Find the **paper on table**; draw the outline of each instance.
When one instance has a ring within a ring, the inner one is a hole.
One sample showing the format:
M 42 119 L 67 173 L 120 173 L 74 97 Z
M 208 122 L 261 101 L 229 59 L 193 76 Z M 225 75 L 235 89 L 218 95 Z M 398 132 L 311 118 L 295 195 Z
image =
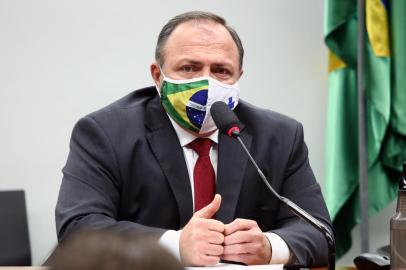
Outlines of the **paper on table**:
M 260 265 L 254 265 L 246 266 L 235 264 L 230 264 L 220 263 L 214 266 L 204 267 L 187 267 L 184 269 L 189 270 L 208 269 L 222 270 L 223 269 L 231 270 L 233 269 L 260 270 L 282 270 L 283 268 L 283 264 Z

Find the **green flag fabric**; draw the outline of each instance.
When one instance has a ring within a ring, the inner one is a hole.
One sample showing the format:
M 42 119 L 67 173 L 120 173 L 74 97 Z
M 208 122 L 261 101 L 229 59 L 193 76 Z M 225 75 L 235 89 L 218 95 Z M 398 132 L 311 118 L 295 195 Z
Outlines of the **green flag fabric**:
M 397 174 L 401 171 L 402 161 L 406 159 L 405 115 L 406 99 L 406 80 L 399 74 L 406 71 L 405 54 L 406 37 L 404 33 L 406 9 L 404 0 L 395 0 L 391 2 L 382 0 L 366 0 L 366 15 L 365 78 L 368 171 L 369 189 L 369 216 L 373 215 L 385 207 L 396 196 L 397 184 Z M 357 47 L 358 27 L 357 0 L 326 0 L 325 25 L 325 42 L 330 51 L 329 68 L 329 89 L 326 143 L 326 195 L 327 205 L 336 231 L 337 257 L 341 257 L 352 246 L 351 230 L 360 220 L 358 149 L 358 104 L 357 81 Z M 398 14 L 390 14 L 389 6 L 404 5 L 397 10 Z
M 406 78 L 406 1 L 402 0 L 392 0 L 391 5 L 391 14 L 390 18 L 391 36 L 392 65 L 391 114 L 390 123 L 389 127 L 390 131 L 387 136 L 387 143 L 384 147 L 384 153 L 383 158 L 385 165 L 394 169 L 399 169 L 399 165 L 402 161 L 406 161 Z

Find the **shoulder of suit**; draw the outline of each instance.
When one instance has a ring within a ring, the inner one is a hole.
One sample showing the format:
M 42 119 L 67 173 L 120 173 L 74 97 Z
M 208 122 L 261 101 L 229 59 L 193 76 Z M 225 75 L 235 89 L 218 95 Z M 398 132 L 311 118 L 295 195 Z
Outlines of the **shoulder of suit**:
M 118 114 L 122 113 L 126 113 L 129 111 L 143 111 L 149 102 L 158 96 L 157 90 L 152 86 L 136 90 L 119 99 L 108 105 L 98 110 L 93 112 L 88 115 L 89 117 L 96 118 L 106 114 L 116 113 Z
M 297 126 L 301 124 L 296 120 L 286 115 L 271 110 L 258 107 L 247 102 L 242 100 L 241 99 L 236 109 L 236 112 L 239 118 L 246 126 L 250 126 L 254 128 L 270 128 L 268 127 L 287 129 L 292 129 L 296 130 Z

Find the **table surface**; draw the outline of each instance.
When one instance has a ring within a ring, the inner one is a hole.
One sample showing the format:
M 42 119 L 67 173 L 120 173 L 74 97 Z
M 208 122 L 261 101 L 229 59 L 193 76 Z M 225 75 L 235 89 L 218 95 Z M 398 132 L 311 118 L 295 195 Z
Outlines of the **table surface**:
M 46 267 L 37 266 L 27 267 L 23 267 L 17 266 L 15 267 L 0 267 L 0 270 L 45 270 L 49 268 Z
M 46 270 L 47 268 L 48 267 L 34 266 L 32 267 L 0 267 L 0 270 Z M 349 266 L 351 267 L 336 267 L 336 270 L 355 270 L 357 269 L 353 266 Z M 311 270 L 326 270 L 325 266 L 320 268 L 311 268 Z

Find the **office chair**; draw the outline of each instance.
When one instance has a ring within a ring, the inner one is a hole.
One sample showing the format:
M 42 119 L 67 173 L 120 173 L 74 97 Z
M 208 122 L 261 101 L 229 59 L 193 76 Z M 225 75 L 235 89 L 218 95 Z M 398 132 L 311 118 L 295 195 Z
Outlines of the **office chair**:
M 27 218 L 25 198 L 25 194 L 23 190 L 15 190 L 11 191 L 0 191 L 0 266 L 31 266 L 31 254 Z

